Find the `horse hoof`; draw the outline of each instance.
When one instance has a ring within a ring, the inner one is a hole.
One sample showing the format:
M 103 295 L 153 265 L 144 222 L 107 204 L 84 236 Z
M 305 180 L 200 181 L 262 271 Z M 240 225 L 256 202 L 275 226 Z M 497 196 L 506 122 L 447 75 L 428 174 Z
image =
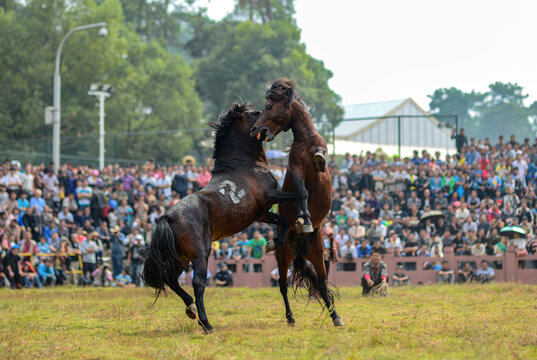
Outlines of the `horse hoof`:
M 191 319 L 196 319 L 197 309 L 195 304 L 193 303 L 187 307 L 185 311 L 187 316 Z
M 312 225 L 310 224 L 306 224 L 308 225 L 304 225 L 303 228 L 302 232 L 305 233 L 312 233 L 314 230 Z
M 275 244 L 273 240 L 269 240 L 267 243 L 267 245 L 265 247 L 265 252 L 268 253 L 275 250 Z
M 293 327 L 295 326 L 295 322 L 294 320 L 292 321 L 287 321 L 288 328 L 289 327 Z
M 342 320 L 340 320 L 342 319 L 338 317 L 334 319 L 333 318 L 333 323 L 335 327 L 339 327 L 344 326 L 344 324 Z
M 203 331 L 204 335 L 209 335 L 214 333 L 215 332 L 214 328 L 209 328 L 211 329 L 204 329 Z
M 297 233 L 302 233 L 304 228 L 304 219 L 302 218 L 297 218 L 295 222 L 295 225 Z

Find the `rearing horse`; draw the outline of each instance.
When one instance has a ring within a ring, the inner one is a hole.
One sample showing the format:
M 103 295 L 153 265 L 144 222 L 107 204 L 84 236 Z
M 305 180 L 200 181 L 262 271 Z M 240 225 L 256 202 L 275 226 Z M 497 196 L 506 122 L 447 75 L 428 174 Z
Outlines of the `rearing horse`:
M 326 165 L 327 144 L 316 130 L 304 103 L 296 93 L 294 82 L 286 79 L 276 79 L 267 91 L 265 107 L 251 131 L 251 136 L 271 140 L 282 131 L 292 130 L 294 138 L 289 154 L 288 166 L 282 190 L 287 192 L 298 193 L 297 204 L 287 203 L 279 205 L 280 215 L 287 219 L 292 226 L 284 244 L 276 243 L 276 255 L 280 277 L 279 281 L 280 289 L 285 303 L 287 320 L 290 325 L 295 323 L 289 304 L 287 293 L 287 270 L 293 261 L 293 286 L 306 286 L 311 296 L 323 299 L 335 326 L 342 326 L 343 322 L 336 312 L 333 305 L 333 296 L 327 285 L 323 255 L 322 224 L 330 209 L 331 201 L 331 177 Z M 310 264 L 306 263 L 305 259 L 309 260 Z
M 207 186 L 201 190 L 182 199 L 157 220 L 143 274 L 143 279 L 146 284 L 156 289 L 156 301 L 166 285 L 182 299 L 186 306 L 186 315 L 195 320 L 197 311 L 200 323 L 206 334 L 214 331 L 207 318 L 203 301 L 207 272 L 207 265 L 212 242 L 240 232 L 255 220 L 275 224 L 280 228 L 278 236 L 284 238 L 289 226 L 287 220 L 276 214 L 267 212 L 273 204 L 288 201 L 296 201 L 296 195 L 277 191 L 277 182 L 269 169 L 262 142 L 264 138 L 256 139 L 249 136 L 250 129 L 260 112 L 251 111 L 246 104 L 233 104 L 225 115 L 221 116 L 219 124 L 211 124 L 216 131 L 214 153 L 215 165 L 212 178 Z M 195 305 L 192 297 L 179 286 L 178 278 L 191 261 L 193 265 L 194 275 L 192 282 L 195 295 Z

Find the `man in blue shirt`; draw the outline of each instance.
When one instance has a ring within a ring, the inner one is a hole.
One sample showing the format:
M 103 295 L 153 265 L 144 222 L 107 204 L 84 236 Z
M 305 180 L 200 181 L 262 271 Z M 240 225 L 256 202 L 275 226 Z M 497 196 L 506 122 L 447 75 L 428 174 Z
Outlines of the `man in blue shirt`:
M 488 261 L 486 260 L 482 260 L 480 269 L 477 270 L 476 277 L 479 282 L 484 283 L 490 282 L 494 280 L 495 276 L 495 272 L 492 268 L 488 266 Z
M 42 213 L 45 206 L 46 206 L 46 202 L 45 201 L 42 197 L 42 191 L 38 188 L 35 192 L 34 196 L 30 200 L 30 206 L 35 209 L 36 209 L 36 213 Z
M 361 243 L 358 247 L 357 249 L 357 253 L 359 258 L 369 258 L 371 255 L 371 247 L 366 239 L 362 239 Z
M 48 258 L 46 258 L 38 267 L 38 274 L 40 278 L 42 284 L 46 286 L 50 286 L 54 284 L 56 278 L 55 275 L 54 266 L 53 268 L 52 261 Z

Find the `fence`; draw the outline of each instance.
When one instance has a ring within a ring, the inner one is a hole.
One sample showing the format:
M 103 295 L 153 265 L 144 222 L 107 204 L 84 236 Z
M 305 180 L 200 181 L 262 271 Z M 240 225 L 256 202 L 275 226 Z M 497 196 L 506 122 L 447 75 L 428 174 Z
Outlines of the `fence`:
M 471 264 L 474 270 L 479 268 L 481 260 L 487 260 L 496 273 L 496 281 L 518 282 L 528 284 L 537 284 L 537 255 L 517 257 L 512 247 L 508 247 L 506 254 L 502 256 L 456 256 L 452 247 L 445 247 L 443 258 L 433 257 L 398 257 L 394 255 L 391 248 L 383 257 L 383 261 L 386 263 L 390 277 L 397 265 L 402 265 L 406 274 L 410 277 L 411 284 L 430 284 L 438 282 L 436 270 L 430 269 L 427 263 L 438 262 L 447 260 L 451 269 L 456 270 L 460 268 L 467 262 Z M 273 253 L 266 255 L 264 259 L 255 260 L 249 259 L 236 261 L 228 259 L 226 262 L 233 273 L 234 287 L 270 287 L 271 271 L 277 267 L 277 263 Z M 368 259 L 360 258 L 353 261 L 341 261 L 331 264 L 328 281 L 338 286 L 356 286 L 360 284 L 363 273 L 362 266 Z M 208 266 L 212 276 L 216 274 L 218 265 L 221 261 L 211 257 Z M 191 284 L 191 277 L 187 276 L 187 284 Z

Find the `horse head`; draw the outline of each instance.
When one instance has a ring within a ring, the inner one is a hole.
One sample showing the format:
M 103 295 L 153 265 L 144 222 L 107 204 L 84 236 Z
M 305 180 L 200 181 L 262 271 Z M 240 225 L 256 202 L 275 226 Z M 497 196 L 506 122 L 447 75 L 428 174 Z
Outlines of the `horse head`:
M 256 157 L 262 155 L 264 158 L 264 151 L 261 139 L 252 138 L 250 135 L 250 130 L 257 120 L 261 112 L 252 110 L 247 103 L 240 104 L 234 103 L 229 108 L 226 113 L 220 116 L 219 123 L 208 123 L 216 131 L 215 138 L 213 158 L 216 159 L 230 156 L 237 157 L 245 156 L 244 158 Z
M 299 100 L 295 90 L 296 85 L 294 81 L 281 78 L 277 78 L 267 89 L 265 94 L 266 100 L 266 104 L 259 118 L 251 129 L 250 135 L 260 140 L 272 141 L 281 131 L 287 131 L 290 129 L 292 117 L 292 105 L 295 100 Z

